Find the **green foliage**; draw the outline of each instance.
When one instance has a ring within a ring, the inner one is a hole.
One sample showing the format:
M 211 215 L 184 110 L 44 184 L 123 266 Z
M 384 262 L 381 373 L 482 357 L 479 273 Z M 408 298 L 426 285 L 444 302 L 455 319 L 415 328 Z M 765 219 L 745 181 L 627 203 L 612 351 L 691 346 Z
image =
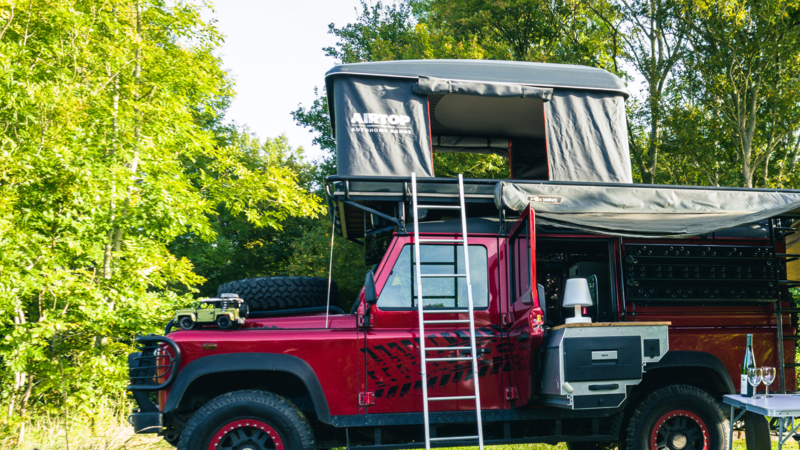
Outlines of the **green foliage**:
M 330 260 L 331 238 L 332 226 L 330 218 L 320 218 L 312 222 L 307 232 L 299 239 L 292 243 L 292 251 L 293 255 L 287 268 L 288 275 L 313 276 L 327 278 Z M 365 266 L 363 247 L 350 241 L 340 238 L 336 238 L 334 244 L 332 277 L 337 283 L 339 292 L 341 308 L 348 312 L 357 299 L 363 287 L 366 273 L 369 268 Z
M 300 184 L 294 168 L 302 164 L 281 139 L 261 144 L 242 132 L 217 137 L 212 129 L 231 94 L 231 84 L 214 53 L 222 39 L 216 29 L 201 20 L 201 9 L 193 3 L 125 0 L 106 1 L 82 0 L 51 2 L 0 3 L 0 183 L 0 434 L 24 439 L 24 424 L 33 413 L 57 415 L 66 408 L 73 414 L 90 416 L 105 402 L 118 402 L 126 383 L 126 357 L 135 334 L 159 331 L 173 309 L 191 301 L 191 292 L 203 281 L 187 258 L 169 251 L 175 240 L 213 241 L 221 225 L 214 220 L 219 214 L 261 228 L 280 229 L 291 216 L 315 217 L 321 210 L 320 200 Z

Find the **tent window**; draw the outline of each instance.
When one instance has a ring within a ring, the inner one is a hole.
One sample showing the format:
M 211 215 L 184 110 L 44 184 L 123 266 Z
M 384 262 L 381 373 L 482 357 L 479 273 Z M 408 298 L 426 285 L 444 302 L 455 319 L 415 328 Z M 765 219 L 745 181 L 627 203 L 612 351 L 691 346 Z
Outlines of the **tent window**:
M 512 179 L 549 180 L 545 125 L 544 104 L 542 98 L 502 97 L 484 97 L 473 95 L 447 94 L 431 94 L 429 98 L 431 132 L 433 136 L 433 148 L 435 152 L 443 152 L 495 154 L 508 158 Z M 436 145 L 438 142 L 459 144 Z

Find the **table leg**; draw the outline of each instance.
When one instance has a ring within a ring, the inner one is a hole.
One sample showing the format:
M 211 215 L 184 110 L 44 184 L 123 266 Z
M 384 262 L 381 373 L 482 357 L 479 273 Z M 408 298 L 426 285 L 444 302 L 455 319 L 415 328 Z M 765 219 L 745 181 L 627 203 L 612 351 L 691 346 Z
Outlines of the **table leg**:
M 779 424 L 779 443 L 778 450 L 782 450 L 783 439 L 784 423 L 783 418 L 779 418 L 778 420 Z
M 747 411 L 746 409 L 742 409 L 738 415 L 735 415 L 735 409 L 733 405 L 731 405 L 731 416 L 730 420 L 729 439 L 729 445 L 728 450 L 732 450 L 733 437 L 733 433 L 734 423 L 741 419 Z
M 733 435 L 734 419 L 734 407 L 735 406 L 731 405 L 730 429 L 729 432 L 729 449 L 727 450 L 732 450 Z

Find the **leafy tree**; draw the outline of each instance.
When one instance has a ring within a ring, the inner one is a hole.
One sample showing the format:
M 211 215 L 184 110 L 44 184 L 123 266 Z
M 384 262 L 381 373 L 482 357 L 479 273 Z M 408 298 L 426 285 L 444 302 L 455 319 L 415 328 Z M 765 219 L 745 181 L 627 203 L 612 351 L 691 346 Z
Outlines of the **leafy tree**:
M 68 0 L 57 2 L 36 1 L 0 3 L 0 140 L 0 360 L 0 432 L 25 440 L 25 424 L 34 412 L 56 415 L 65 407 L 78 416 L 118 404 L 126 383 L 126 357 L 135 334 L 156 331 L 176 307 L 192 299 L 189 294 L 202 282 L 189 260 L 171 253 L 169 244 L 188 233 L 199 241 L 216 239 L 211 217 L 221 211 L 259 227 L 278 228 L 291 216 L 316 216 L 321 210 L 319 199 L 301 186 L 280 141 L 257 146 L 244 136 L 222 143 L 207 126 L 218 121 L 232 86 L 214 53 L 222 39 L 215 28 L 201 20 L 201 8 L 192 2 L 151 0 Z
M 800 13 L 796 2 L 783 0 L 761 1 L 737 0 L 691 1 L 682 2 L 682 20 L 690 31 L 688 35 L 697 58 L 693 69 L 701 74 L 701 87 L 697 96 L 708 110 L 718 110 L 720 117 L 733 132 L 740 163 L 741 185 L 753 187 L 755 173 L 763 164 L 764 183 L 768 184 L 770 161 L 777 148 L 791 140 L 800 125 L 797 106 L 799 100 L 797 59 L 800 55 Z
M 623 59 L 632 66 L 644 81 L 644 99 L 642 103 L 633 102 L 629 116 L 629 141 L 633 162 L 643 182 L 651 184 L 656 181 L 659 149 L 662 140 L 660 135 L 664 119 L 664 96 L 670 74 L 683 57 L 686 49 L 686 29 L 678 18 L 675 10 L 676 6 L 672 0 L 622 0 L 617 8 L 610 8 L 602 3 L 596 6 L 590 3 L 590 8 L 614 30 L 613 34 L 619 42 Z

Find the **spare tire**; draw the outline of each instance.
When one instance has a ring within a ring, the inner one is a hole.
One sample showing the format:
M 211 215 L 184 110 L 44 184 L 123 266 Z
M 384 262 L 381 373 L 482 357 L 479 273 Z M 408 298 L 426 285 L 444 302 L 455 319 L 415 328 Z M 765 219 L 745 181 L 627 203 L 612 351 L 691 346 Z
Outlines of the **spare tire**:
M 291 276 L 282 276 L 280 277 L 266 277 L 246 279 L 228 282 L 219 286 L 217 296 L 226 293 L 235 293 L 247 303 L 251 312 L 326 306 L 327 300 L 328 282 L 327 278 Z M 332 280 L 331 285 L 330 306 L 339 306 L 339 298 L 337 285 Z

